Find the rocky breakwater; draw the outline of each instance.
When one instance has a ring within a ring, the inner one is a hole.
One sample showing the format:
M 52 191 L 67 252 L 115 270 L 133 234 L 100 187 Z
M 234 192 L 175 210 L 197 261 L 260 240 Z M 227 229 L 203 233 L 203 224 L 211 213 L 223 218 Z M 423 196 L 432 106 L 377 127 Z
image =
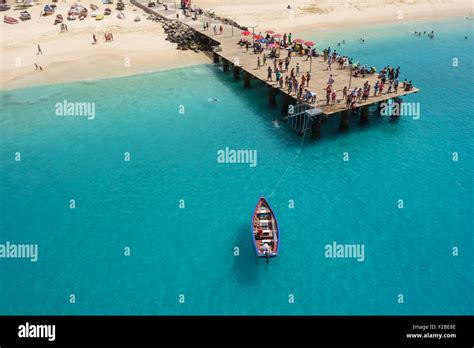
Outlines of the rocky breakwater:
M 163 28 L 167 36 L 166 40 L 177 44 L 177 48 L 181 50 L 192 50 L 196 52 L 203 51 L 209 51 L 211 48 L 209 44 L 209 39 L 200 33 L 196 31 L 188 26 L 178 21 L 172 20 L 162 22 Z

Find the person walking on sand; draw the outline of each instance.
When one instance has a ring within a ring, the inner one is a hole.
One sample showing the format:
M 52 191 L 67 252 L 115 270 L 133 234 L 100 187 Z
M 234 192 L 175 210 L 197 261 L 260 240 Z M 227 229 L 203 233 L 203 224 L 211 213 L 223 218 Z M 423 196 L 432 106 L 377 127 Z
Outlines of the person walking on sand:
M 41 48 L 39 43 L 37 46 L 37 55 L 41 55 L 39 54 L 43 55 L 42 49 Z
M 38 71 L 39 69 L 38 65 L 36 63 L 34 64 L 35 66 L 35 70 Z
M 97 44 L 97 39 L 95 34 L 93 34 L 93 43 L 94 45 Z
M 214 24 L 213 29 L 214 35 L 217 35 L 217 26 L 215 25 Z
M 311 73 L 310 75 L 309 70 L 306 75 L 307 86 L 309 89 L 310 78 L 311 80 Z
M 260 69 L 261 65 L 260 56 L 258 56 L 257 59 L 257 70 Z
M 224 30 L 222 25 L 221 24 L 219 30 L 221 36 L 223 34 L 223 30 Z
M 328 79 L 327 84 L 332 87 L 332 85 L 335 81 L 332 74 L 331 74 L 329 78 Z
M 300 72 L 300 66 L 298 62 L 296 65 L 296 76 L 299 76 Z

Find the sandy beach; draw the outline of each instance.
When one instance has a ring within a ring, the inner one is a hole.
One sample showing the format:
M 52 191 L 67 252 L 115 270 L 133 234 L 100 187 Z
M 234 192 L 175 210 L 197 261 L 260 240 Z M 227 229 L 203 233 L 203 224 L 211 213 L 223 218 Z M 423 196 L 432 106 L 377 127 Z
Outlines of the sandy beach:
M 125 19 L 116 18 L 118 13 L 114 5 L 105 5 L 97 1 L 85 0 L 80 3 L 88 8 L 91 3 L 98 5 L 101 13 L 108 7 L 112 9 L 112 14 L 99 21 L 89 16 L 83 21 L 66 21 L 67 11 L 75 1 L 56 2 L 57 8 L 52 16 L 39 16 L 46 2 L 29 8 L 32 19 L 12 25 L 1 22 L 0 42 L 2 50 L 1 56 L 0 81 L 2 90 L 28 86 L 130 75 L 209 62 L 209 58 L 203 53 L 176 50 L 176 45 L 165 40 L 165 34 L 160 24 L 147 20 L 148 14 L 127 2 L 124 12 Z M 291 10 L 287 9 L 288 1 L 276 0 L 202 0 L 194 3 L 204 9 L 213 9 L 216 14 L 235 19 L 241 25 L 265 27 L 294 32 L 321 28 L 342 27 L 357 24 L 366 24 L 398 21 L 402 15 L 405 20 L 420 19 L 431 19 L 461 15 L 466 16 L 472 15 L 472 3 L 468 0 L 434 1 L 404 0 L 356 1 L 352 0 L 330 1 L 300 0 L 291 2 Z M 61 32 L 60 25 L 53 25 L 56 14 L 62 14 L 68 27 L 68 32 Z M 6 16 L 18 18 L 20 11 L 15 11 L 13 5 L 10 10 L 2 12 Z M 114 41 L 105 43 L 104 36 L 106 32 L 114 33 Z M 35 71 L 35 63 L 43 67 L 43 72 Z M 37 55 L 37 44 L 40 44 L 43 54 Z M 94 33 L 98 40 L 98 44 L 92 45 Z M 137 17 L 141 17 L 139 22 L 133 21 Z

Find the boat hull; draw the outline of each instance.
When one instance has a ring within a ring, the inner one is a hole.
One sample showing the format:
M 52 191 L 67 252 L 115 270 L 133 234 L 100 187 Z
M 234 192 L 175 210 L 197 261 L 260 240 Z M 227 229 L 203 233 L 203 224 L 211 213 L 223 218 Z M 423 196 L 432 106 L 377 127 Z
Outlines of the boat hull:
M 280 241 L 279 226 L 275 215 L 269 203 L 261 196 L 252 216 L 251 227 L 252 239 L 257 257 L 262 258 L 275 258 L 278 254 Z M 267 244 L 267 250 L 264 250 L 264 244 Z

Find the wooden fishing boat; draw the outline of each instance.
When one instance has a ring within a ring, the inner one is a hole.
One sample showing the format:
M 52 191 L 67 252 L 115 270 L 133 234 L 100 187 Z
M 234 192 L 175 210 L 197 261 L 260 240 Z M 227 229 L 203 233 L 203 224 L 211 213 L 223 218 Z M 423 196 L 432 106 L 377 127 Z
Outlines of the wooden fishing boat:
M 122 11 L 123 9 L 124 11 L 125 5 L 122 0 L 119 0 L 116 6 L 116 9 Z
M 6 11 L 10 9 L 11 7 L 10 5 L 3 3 L 1 4 L 0 5 L 0 11 Z
M 63 16 L 60 14 L 59 13 L 56 17 L 54 24 L 54 25 L 63 23 Z
M 111 9 L 110 8 L 106 8 L 104 11 L 104 15 L 110 15 L 111 13 Z
M 71 21 L 76 20 L 77 16 L 75 11 L 71 10 L 70 10 L 68 14 L 67 19 Z
M 8 24 L 17 24 L 20 22 L 16 19 L 8 16 L 4 16 L 4 22 Z
M 104 17 L 104 15 L 102 14 L 97 14 L 95 18 L 96 21 L 102 20 Z
M 31 18 L 31 16 L 28 11 L 22 11 L 20 14 L 20 20 L 24 21 L 32 19 Z
M 51 5 L 45 5 L 43 10 L 42 13 L 43 16 L 48 16 L 53 14 L 55 10 L 55 5 L 54 7 Z
M 259 200 L 253 214 L 251 226 L 253 243 L 258 257 L 264 258 L 268 259 L 277 256 L 279 247 L 279 229 L 276 217 L 272 209 L 263 196 Z
M 90 5 L 91 10 L 96 11 L 100 8 L 96 5 L 94 4 L 93 4 Z

